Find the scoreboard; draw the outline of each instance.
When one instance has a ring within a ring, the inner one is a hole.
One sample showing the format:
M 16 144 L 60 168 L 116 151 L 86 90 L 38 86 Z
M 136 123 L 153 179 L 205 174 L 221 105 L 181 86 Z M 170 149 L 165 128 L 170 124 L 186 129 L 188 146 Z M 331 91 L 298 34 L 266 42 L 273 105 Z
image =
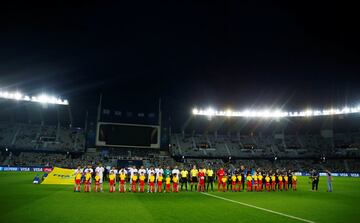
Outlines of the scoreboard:
M 118 123 L 98 122 L 97 127 L 96 142 L 96 146 L 124 147 L 139 148 L 160 148 L 160 126 L 156 125 L 146 125 L 130 124 Z

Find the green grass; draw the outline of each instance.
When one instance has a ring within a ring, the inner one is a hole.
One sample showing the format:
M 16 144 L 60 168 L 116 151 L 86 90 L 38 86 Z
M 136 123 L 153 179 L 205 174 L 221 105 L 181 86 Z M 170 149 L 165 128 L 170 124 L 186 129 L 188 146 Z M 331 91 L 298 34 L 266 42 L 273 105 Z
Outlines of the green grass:
M 73 193 L 73 186 L 47 185 L 36 185 L 30 184 L 36 173 L 25 173 L 3 172 L 0 175 L 0 214 L 2 222 L 104 222 L 108 223 L 115 222 L 127 222 L 131 223 L 142 222 L 155 222 L 159 223 L 166 222 L 249 222 L 302 222 L 293 219 L 223 200 L 211 197 L 195 192 L 150 194 L 128 193 L 124 194 L 116 193 Z M 320 192 L 310 192 L 307 178 L 300 178 L 298 184 L 298 191 L 262 193 L 251 192 L 231 193 L 232 192 L 221 193 L 213 192 L 214 195 L 264 208 L 316 222 L 345 222 L 349 220 L 358 221 L 360 217 L 359 207 L 360 203 L 360 178 L 354 178 L 340 177 L 334 178 L 334 193 L 326 193 L 325 179 L 323 176 L 320 180 Z

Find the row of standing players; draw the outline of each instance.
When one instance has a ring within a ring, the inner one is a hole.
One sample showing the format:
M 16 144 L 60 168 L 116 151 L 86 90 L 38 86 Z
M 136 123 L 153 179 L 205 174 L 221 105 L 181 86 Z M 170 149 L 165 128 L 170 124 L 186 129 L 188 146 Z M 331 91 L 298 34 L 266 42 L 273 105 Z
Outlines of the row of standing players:
M 214 182 L 217 181 L 218 187 L 218 191 L 226 191 L 239 192 L 245 190 L 249 192 L 254 191 L 286 191 L 290 189 L 296 190 L 297 178 L 291 171 L 275 172 L 270 171 L 266 172 L 256 171 L 252 173 L 249 171 L 238 169 L 225 171 L 223 167 L 215 172 L 212 168 L 198 168 L 194 165 L 192 169 L 188 170 L 184 168 L 180 170 L 176 167 L 171 170 L 169 166 L 165 169 L 151 167 L 147 170 L 142 166 L 139 170 L 134 166 L 127 169 L 122 168 L 118 171 L 113 167 L 109 172 L 108 178 L 109 180 L 109 192 L 116 192 L 116 183 L 119 183 L 118 192 L 145 192 L 145 184 L 148 184 L 147 192 L 168 192 L 188 191 L 188 183 L 190 183 L 190 189 L 201 192 L 210 191 L 214 191 Z M 75 184 L 74 191 L 80 192 L 81 187 L 83 183 L 85 192 L 90 192 L 93 178 L 95 182 L 94 189 L 95 192 L 102 191 L 103 179 L 105 168 L 99 165 L 95 170 L 95 173 L 91 167 L 83 168 L 79 167 L 75 171 Z M 128 181 L 129 188 L 126 187 Z

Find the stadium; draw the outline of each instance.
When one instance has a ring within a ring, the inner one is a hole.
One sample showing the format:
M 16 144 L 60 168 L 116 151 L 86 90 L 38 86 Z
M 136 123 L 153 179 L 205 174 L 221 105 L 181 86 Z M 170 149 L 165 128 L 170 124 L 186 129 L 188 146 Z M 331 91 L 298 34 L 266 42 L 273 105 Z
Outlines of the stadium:
M 317 24 L 333 22 L 342 25 L 344 21 L 325 12 L 319 16 L 315 4 L 311 10 L 306 4 L 264 3 L 220 4 L 183 5 L 172 2 L 169 7 L 150 5 L 142 12 L 137 4 L 134 8 L 117 3 L 101 4 L 36 6 L 22 7 L 10 5 L 1 16 L 5 22 L 0 24 L 6 35 L 1 36 L 0 68 L 0 215 L 3 222 L 174 222 L 335 222 L 356 221 L 360 216 L 357 208 L 360 200 L 360 105 L 358 64 L 351 62 L 358 58 L 346 44 L 352 42 L 353 31 L 329 25 L 331 31 Z M 183 18 L 185 11 L 189 17 Z

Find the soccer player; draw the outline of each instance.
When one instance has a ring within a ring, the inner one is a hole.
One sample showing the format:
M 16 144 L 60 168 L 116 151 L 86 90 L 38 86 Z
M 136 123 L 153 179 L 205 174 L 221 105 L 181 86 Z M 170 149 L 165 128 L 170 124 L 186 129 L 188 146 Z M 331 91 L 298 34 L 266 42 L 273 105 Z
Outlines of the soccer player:
M 130 176 L 129 181 L 130 179 L 130 183 L 129 187 L 130 186 L 129 190 L 131 193 L 132 189 L 132 180 L 134 175 L 137 175 L 138 171 L 136 167 L 137 166 L 132 166 L 134 167 L 130 167 L 129 170 Z
M 164 175 L 165 181 L 167 177 L 171 178 L 171 171 L 170 166 L 166 166 L 168 167 L 164 170 Z M 166 184 L 163 186 L 166 187 Z M 166 189 L 165 187 L 164 189 Z
M 265 184 L 266 187 L 266 189 L 269 193 L 270 189 L 270 181 L 271 179 L 268 174 L 267 174 L 265 178 L 266 186 Z
M 209 185 L 211 186 L 211 190 L 214 191 L 213 187 L 214 179 L 214 172 L 210 167 L 206 170 L 207 182 L 207 186 L 206 190 L 209 191 Z
M 155 184 L 154 186 L 155 182 L 155 172 L 151 172 L 149 178 L 148 176 L 149 180 L 149 191 L 150 193 L 154 193 L 155 191 Z
M 94 192 L 100 192 L 100 176 L 99 172 L 96 172 L 95 181 Z
M 292 175 L 292 187 L 293 191 L 296 191 L 297 181 L 297 176 L 293 174 Z
M 231 190 L 232 185 L 231 184 L 231 178 L 232 174 L 230 169 L 228 169 L 227 174 L 228 178 L 227 176 L 227 191 Z
M 109 176 L 109 192 L 115 192 L 115 185 L 114 187 L 115 183 L 115 178 L 116 176 L 113 171 L 110 171 Z
M 135 194 L 136 190 L 137 182 L 138 178 L 137 174 L 134 173 L 131 179 L 131 192 L 134 192 Z
M 287 191 L 288 189 L 288 176 L 286 173 L 283 178 L 284 182 L 284 190 Z
M 84 173 L 85 171 L 85 180 L 86 178 L 86 173 L 89 173 L 90 175 L 90 181 L 88 183 L 88 192 L 92 191 L 91 190 L 91 186 L 90 188 L 92 181 L 92 179 L 93 169 L 91 165 L 88 165 L 86 169 L 85 167 Z
M 232 192 L 236 192 L 236 188 L 237 178 L 235 174 L 234 173 L 231 177 L 231 182 L 232 186 L 231 190 Z
M 172 180 L 173 184 L 173 192 L 176 192 L 177 194 L 178 190 L 178 183 L 179 179 L 176 173 L 174 173 L 173 176 Z
M 254 187 L 254 191 L 257 191 L 258 189 L 258 176 L 256 171 L 255 170 L 253 177 Z
M 240 173 L 238 173 L 237 177 L 238 185 L 238 189 L 237 189 L 239 193 L 241 191 L 242 187 L 242 182 L 243 178 L 242 180 L 242 174 Z
M 263 174 L 262 176 L 261 172 L 259 172 L 258 177 L 258 191 L 262 191 L 263 189 Z
M 280 174 L 278 177 L 278 190 L 281 191 L 283 190 L 283 176 Z
M 198 174 L 199 183 L 198 186 L 198 191 L 204 192 L 205 188 L 205 173 L 203 171 L 199 171 Z
M 222 179 L 223 181 L 223 176 L 225 176 L 225 172 L 222 166 L 217 172 L 216 174 L 218 179 L 218 192 L 220 192 L 220 188 L 223 184 Z
M 139 192 L 143 193 L 144 191 L 145 181 L 145 177 L 144 172 L 140 172 L 139 170 L 140 175 L 139 176 Z
M 116 180 L 118 179 L 116 179 L 118 172 L 118 170 L 114 167 L 112 167 L 111 171 L 112 171 L 115 177 L 114 178 L 113 192 L 117 191 L 116 190 L 115 187 L 116 189 Z
M 144 167 L 145 166 L 141 166 L 139 170 L 138 171 L 139 176 L 144 175 L 145 175 L 147 171 L 146 170 Z
M 100 186 L 100 190 L 103 191 L 103 174 L 105 170 L 105 169 L 100 162 L 99 166 L 98 166 L 94 169 L 96 170 L 94 171 L 98 173 L 100 178 L 99 182 Z
M 272 191 L 275 191 L 276 181 L 276 177 L 274 172 L 271 177 L 271 183 Z
M 78 166 L 78 167 L 75 171 L 75 183 L 74 192 L 80 192 L 81 188 L 81 181 L 82 175 L 82 171 L 80 166 Z
M 126 190 L 126 184 L 125 186 L 127 172 L 126 171 L 123 167 L 121 170 L 120 168 L 119 175 L 119 182 L 120 180 L 119 188 L 119 192 L 124 193 Z
M 228 180 L 227 181 L 227 177 L 225 173 L 224 176 L 223 174 L 219 183 L 222 187 L 222 191 L 225 192 L 226 190 L 226 184 Z M 219 189 L 219 186 L 218 187 Z
M 168 192 L 166 193 L 170 192 L 170 190 L 171 184 L 170 186 L 171 182 L 171 178 L 170 175 L 167 175 L 165 178 L 165 191 L 163 192 Z
M 292 174 L 291 170 L 288 170 L 288 188 L 292 188 L 292 178 L 293 174 Z
M 250 192 L 252 191 L 252 181 L 253 179 L 250 173 L 249 172 L 246 179 L 247 181 L 247 191 Z
M 85 175 L 85 187 L 84 191 L 86 192 L 90 192 L 91 190 L 90 191 L 91 180 L 91 176 L 92 176 L 90 172 L 91 171 L 87 171 Z
M 159 174 L 156 180 L 157 180 L 157 192 L 160 192 L 161 194 L 162 190 L 163 177 L 162 173 L 159 173 Z
M 183 191 L 183 187 L 185 184 L 185 189 L 187 192 L 187 183 L 188 175 L 188 171 L 183 167 L 180 173 L 181 177 L 181 191 Z
M 193 190 L 194 184 L 195 186 L 195 191 L 197 186 L 198 181 L 198 177 L 197 179 L 198 173 L 199 172 L 196 168 L 196 165 L 194 165 L 190 172 L 191 178 L 191 191 Z
M 153 175 L 154 175 L 155 178 L 155 171 L 153 166 L 150 166 L 149 170 L 148 168 L 147 171 L 147 177 L 148 189 L 147 191 L 149 194 L 150 190 L 150 184 L 149 186 L 150 182 L 150 176 Z M 153 183 L 155 181 L 154 179 Z

